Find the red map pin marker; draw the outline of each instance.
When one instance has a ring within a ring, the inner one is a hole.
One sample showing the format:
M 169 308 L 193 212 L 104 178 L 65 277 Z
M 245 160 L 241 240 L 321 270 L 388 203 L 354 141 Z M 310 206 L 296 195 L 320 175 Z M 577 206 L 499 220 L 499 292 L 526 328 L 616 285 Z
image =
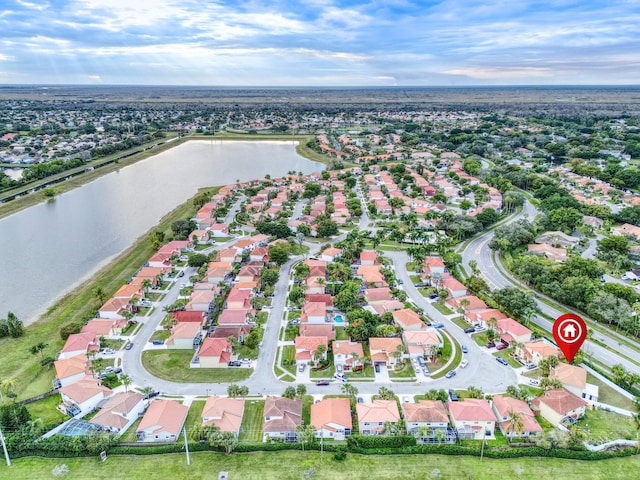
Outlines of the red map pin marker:
M 555 321 L 552 330 L 554 338 L 558 346 L 566 358 L 567 362 L 571 362 L 586 338 L 587 334 L 587 326 L 583 319 L 579 316 L 571 313 L 560 315 Z

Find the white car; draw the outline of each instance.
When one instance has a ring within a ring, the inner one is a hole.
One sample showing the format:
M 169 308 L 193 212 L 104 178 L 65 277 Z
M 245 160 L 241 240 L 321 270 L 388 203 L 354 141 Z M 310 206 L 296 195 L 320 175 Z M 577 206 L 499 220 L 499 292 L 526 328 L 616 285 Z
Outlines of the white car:
M 462 360 L 460 364 L 460 368 L 466 368 L 466 367 L 468 364 L 469 363 L 467 359 L 466 358 Z

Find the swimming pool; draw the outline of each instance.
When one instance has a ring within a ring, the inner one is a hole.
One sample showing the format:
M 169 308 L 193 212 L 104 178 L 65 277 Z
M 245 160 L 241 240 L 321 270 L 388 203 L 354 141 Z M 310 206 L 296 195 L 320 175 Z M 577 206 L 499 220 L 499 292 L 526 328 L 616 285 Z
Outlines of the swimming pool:
M 343 321 L 343 317 L 340 315 L 336 315 L 334 318 L 334 322 L 338 323 L 342 323 Z

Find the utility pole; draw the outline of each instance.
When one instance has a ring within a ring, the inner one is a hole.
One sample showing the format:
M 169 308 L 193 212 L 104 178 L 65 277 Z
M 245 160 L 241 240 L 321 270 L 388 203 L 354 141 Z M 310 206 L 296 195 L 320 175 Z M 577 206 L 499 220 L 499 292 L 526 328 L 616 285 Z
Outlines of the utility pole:
M 185 449 L 186 453 L 187 465 L 190 465 L 190 458 L 189 454 L 187 436 L 186 431 L 186 427 L 183 426 L 183 430 Z
M 483 439 L 481 449 L 480 461 L 482 462 L 483 458 L 483 454 L 486 440 L 486 435 Z
M 2 444 L 3 449 L 6 460 L 7 466 L 11 467 L 11 461 L 7 450 L 4 436 L 2 432 L 2 430 L 0 430 L 0 441 Z

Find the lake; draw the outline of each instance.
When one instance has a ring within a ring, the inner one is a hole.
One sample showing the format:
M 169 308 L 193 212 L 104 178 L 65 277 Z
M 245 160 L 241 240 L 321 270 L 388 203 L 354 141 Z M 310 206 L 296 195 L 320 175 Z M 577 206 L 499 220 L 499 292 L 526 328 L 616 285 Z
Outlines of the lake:
M 264 178 L 268 174 L 274 177 L 283 175 L 290 171 L 310 173 L 324 169 L 324 165 L 301 157 L 295 152 L 296 141 L 238 141 L 190 140 L 178 146 L 99 178 L 92 182 L 59 196 L 53 201 L 37 205 L 0 220 L 0 319 L 10 310 L 27 324 L 32 322 L 59 298 L 92 275 L 159 222 L 164 215 L 194 195 L 199 188 Z

